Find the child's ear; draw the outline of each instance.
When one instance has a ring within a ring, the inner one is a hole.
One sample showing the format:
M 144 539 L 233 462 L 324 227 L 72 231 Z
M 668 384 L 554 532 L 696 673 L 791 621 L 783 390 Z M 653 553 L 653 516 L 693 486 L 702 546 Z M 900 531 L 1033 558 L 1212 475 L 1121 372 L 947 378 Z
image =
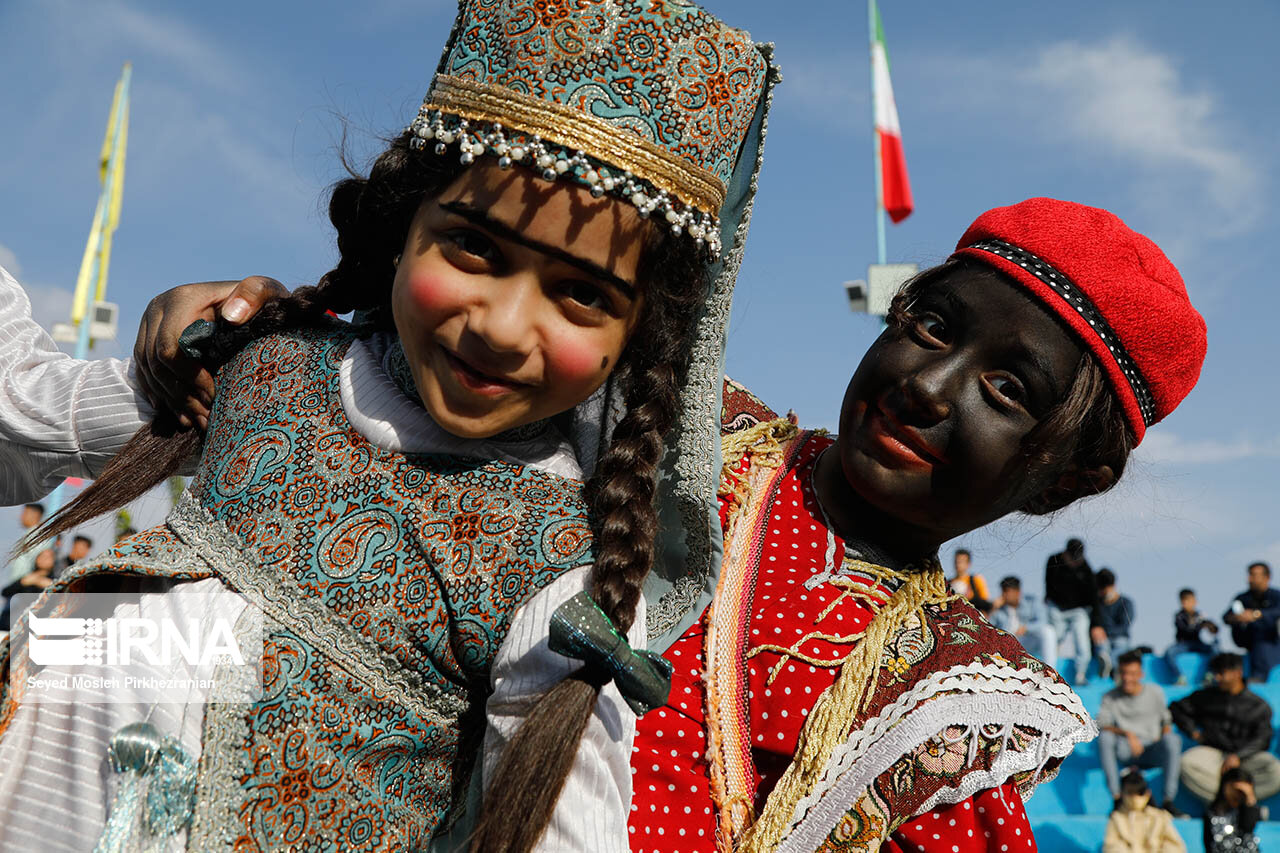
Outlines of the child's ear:
M 1061 509 L 1078 499 L 1101 493 L 1110 488 L 1117 481 L 1111 466 L 1100 465 L 1093 468 L 1081 468 L 1072 466 L 1062 473 L 1057 481 L 1032 498 L 1023 506 L 1022 511 L 1031 514 L 1042 515 Z

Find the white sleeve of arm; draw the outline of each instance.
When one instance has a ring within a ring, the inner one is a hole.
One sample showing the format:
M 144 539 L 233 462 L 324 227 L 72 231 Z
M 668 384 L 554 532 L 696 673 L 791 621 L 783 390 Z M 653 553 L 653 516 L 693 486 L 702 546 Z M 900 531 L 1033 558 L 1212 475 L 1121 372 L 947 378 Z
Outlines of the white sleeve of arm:
M 629 853 L 627 826 L 632 794 L 630 761 L 637 719 L 612 682 L 602 689 L 595 711 L 586 728 L 579 749 L 551 819 L 535 849 L 560 853 Z M 583 664 L 552 652 L 548 646 L 548 628 L 551 615 L 562 602 L 583 590 L 591 567 L 578 568 L 565 574 L 540 592 L 515 614 L 507 637 L 496 658 L 492 673 L 494 691 L 486 704 L 487 727 L 483 749 L 483 771 L 486 786 L 503 750 L 537 697 Z M 636 649 L 645 647 L 645 604 L 642 598 L 628 639 Z
M 0 266 L 0 506 L 40 499 L 67 476 L 93 477 L 144 423 L 151 419 L 153 411 L 133 380 L 132 360 L 106 359 L 87 361 L 74 359 L 57 349 L 51 337 L 32 319 L 29 298 L 15 279 Z

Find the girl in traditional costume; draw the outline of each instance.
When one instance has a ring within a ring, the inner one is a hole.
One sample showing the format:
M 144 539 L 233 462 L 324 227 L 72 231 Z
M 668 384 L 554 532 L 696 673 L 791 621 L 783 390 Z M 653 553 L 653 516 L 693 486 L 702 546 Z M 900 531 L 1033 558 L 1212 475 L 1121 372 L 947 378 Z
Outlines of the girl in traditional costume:
M 994 628 L 966 601 L 947 592 L 937 553 L 940 544 L 1014 511 L 1048 513 L 1113 486 L 1147 427 L 1167 415 L 1195 385 L 1205 352 L 1205 328 L 1175 268 L 1154 244 L 1105 211 L 1051 199 L 1035 199 L 982 214 L 961 239 L 951 260 L 911 280 L 893 302 L 887 328 L 870 349 L 847 386 L 837 439 L 778 419 L 726 434 L 720 500 L 725 556 L 712 603 L 665 653 L 674 670 L 670 703 L 640 718 L 633 759 L 632 851 L 971 851 L 1035 849 L 1022 800 L 1052 776 L 1072 747 L 1097 733 L 1082 703 L 1051 667 L 1027 654 L 1015 638 Z M 762 417 L 757 402 L 725 407 L 726 425 Z
M 17 848 L 122 850 L 181 845 L 194 850 L 402 850 L 471 844 L 478 850 L 625 850 L 635 715 L 666 700 L 670 674 L 661 658 L 638 652 L 648 635 L 664 648 L 702 611 L 719 557 L 714 515 L 723 332 L 756 184 L 770 91 L 777 77 L 768 50 L 685 1 L 592 0 L 569 6 L 518 0 L 464 2 L 430 91 L 415 121 L 364 177 L 340 182 L 329 205 L 341 252 L 338 267 L 236 331 L 204 324 L 183 334 L 185 348 L 219 367 L 218 392 L 194 480 L 164 525 L 129 538 L 69 573 L 53 592 L 136 588 L 133 611 L 158 594 L 174 614 L 191 616 L 193 594 L 210 594 L 241 629 L 249 613 L 261 614 L 264 637 L 262 697 L 247 706 L 195 695 L 192 714 L 141 693 L 104 706 L 73 692 L 70 705 L 23 701 L 31 662 L 4 641 L 0 706 L 0 835 Z M 172 472 L 198 444 L 157 417 L 38 538 L 127 502 Z M 92 367 L 47 356 L 46 377 L 62 370 L 72 398 Z M 53 351 L 22 310 L 8 320 L 32 349 Z M 22 308 L 26 301 L 6 273 L 0 295 Z M 354 326 L 325 316 L 355 310 Z M 74 615 L 35 606 L 38 616 Z
M 1097 734 L 1079 699 L 1056 673 L 946 590 L 937 545 L 1015 510 L 1044 514 L 1112 486 L 1147 427 L 1167 415 L 1194 385 L 1205 353 L 1205 331 L 1176 270 L 1156 246 L 1105 211 L 1048 199 L 1035 199 L 979 216 L 948 262 L 915 278 L 894 301 L 888 329 L 865 356 L 846 393 L 839 439 L 799 429 L 733 383 L 725 382 L 723 468 L 719 502 L 726 549 L 710 603 L 664 652 L 674 671 L 669 703 L 640 718 L 634 744 L 629 832 L 632 851 L 1035 849 L 1022 800 L 1052 776 L 1073 746 Z

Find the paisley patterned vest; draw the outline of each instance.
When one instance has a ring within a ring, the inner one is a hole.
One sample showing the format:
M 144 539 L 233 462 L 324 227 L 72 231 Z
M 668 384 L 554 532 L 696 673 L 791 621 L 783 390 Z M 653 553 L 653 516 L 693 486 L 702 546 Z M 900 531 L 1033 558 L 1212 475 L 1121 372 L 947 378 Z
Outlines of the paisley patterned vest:
M 251 344 L 223 367 L 199 471 L 166 525 L 134 535 L 68 577 L 59 591 L 89 588 L 111 573 L 184 580 L 217 577 L 264 612 L 263 698 L 253 706 L 207 705 L 189 849 L 407 850 L 424 848 L 466 788 L 483 729 L 489 669 L 518 608 L 563 572 L 590 562 L 591 539 L 580 483 L 509 462 L 436 455 L 408 455 L 377 448 L 350 426 L 339 398 L 339 367 L 354 335 L 343 325 L 268 336 Z

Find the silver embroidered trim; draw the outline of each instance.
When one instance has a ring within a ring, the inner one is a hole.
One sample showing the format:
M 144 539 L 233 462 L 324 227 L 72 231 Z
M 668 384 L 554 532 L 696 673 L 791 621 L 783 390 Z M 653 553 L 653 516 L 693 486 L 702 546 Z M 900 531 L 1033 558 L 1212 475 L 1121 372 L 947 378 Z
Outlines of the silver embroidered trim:
M 227 704 L 206 705 L 198 772 L 194 813 L 188 835 L 188 848 L 194 850 L 230 849 L 241 828 L 238 813 L 244 799 L 240 780 L 251 772 L 248 713 L 245 705 Z M 249 676 L 244 668 L 224 665 L 215 670 L 215 682 L 241 687 L 241 679 L 247 681 Z M 252 612 L 246 607 L 234 629 L 238 643 L 243 639 L 241 633 L 247 625 L 247 614 Z M 269 621 L 261 626 L 266 631 L 271 626 Z
M 777 848 L 782 853 L 813 850 L 826 838 L 850 805 L 883 772 L 904 755 L 952 725 L 987 727 L 1014 724 L 1038 729 L 1043 735 L 1032 752 L 1002 751 L 989 771 L 973 771 L 975 789 L 959 797 L 960 788 L 943 790 L 929 800 L 930 808 L 942 803 L 959 802 L 975 791 L 1000 784 L 1011 775 L 1026 770 L 1039 770 L 1053 757 L 1066 757 L 1076 744 L 1096 738 L 1097 729 L 1077 695 L 1066 685 L 1031 670 L 991 664 L 970 663 L 932 674 L 868 721 L 833 751 L 819 784 L 798 802 L 786 835 Z
M 719 566 L 711 566 L 712 536 L 719 533 L 717 494 L 721 464 L 720 439 L 720 407 L 726 330 L 731 309 L 733 291 L 743 254 L 758 185 L 773 91 L 782 76 L 773 61 L 773 44 L 765 43 L 756 45 L 766 64 L 760 133 L 749 185 L 750 191 L 729 252 L 724 255 L 704 312 L 696 326 L 689 369 L 680 393 L 681 417 L 675 441 L 674 483 L 670 487 L 680 512 L 687 546 L 686 571 L 657 602 L 649 602 L 646 626 L 651 647 L 690 613 L 707 587 L 708 578 L 719 573 Z

